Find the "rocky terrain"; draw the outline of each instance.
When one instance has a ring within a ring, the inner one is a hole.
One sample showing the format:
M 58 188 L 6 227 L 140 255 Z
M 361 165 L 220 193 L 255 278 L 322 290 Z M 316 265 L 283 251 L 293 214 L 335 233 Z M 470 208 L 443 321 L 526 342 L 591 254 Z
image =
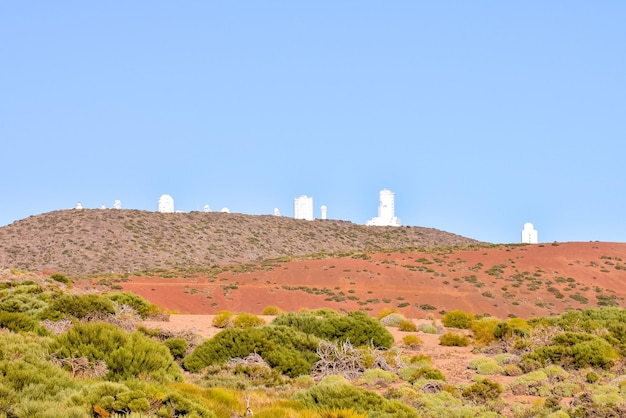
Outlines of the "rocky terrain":
M 180 268 L 205 268 L 215 265 L 247 263 L 283 257 L 360 250 L 377 251 L 409 247 L 460 246 L 479 244 L 476 240 L 430 228 L 414 227 L 368 227 L 344 221 L 326 220 L 307 221 L 284 217 L 232 214 L 216 212 L 162 213 L 133 210 L 78 210 L 72 209 L 52 212 L 30 217 L 0 228 L 0 267 L 38 271 L 49 270 L 71 275 L 91 275 L 109 273 L 121 273 Z

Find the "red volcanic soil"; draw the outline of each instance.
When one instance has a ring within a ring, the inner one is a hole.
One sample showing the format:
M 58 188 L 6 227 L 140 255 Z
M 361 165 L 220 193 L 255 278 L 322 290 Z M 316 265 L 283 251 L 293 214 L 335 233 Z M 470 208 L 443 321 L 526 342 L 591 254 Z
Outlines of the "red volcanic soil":
M 366 259 L 350 257 L 276 262 L 239 272 L 227 271 L 212 277 L 179 278 L 133 277 L 121 284 L 124 290 L 133 292 L 173 312 L 192 314 L 213 314 L 221 310 L 259 314 L 268 306 L 276 306 L 286 311 L 327 307 L 340 311 L 366 310 L 376 314 L 385 307 L 396 308 L 407 317 L 422 318 L 429 314 L 458 309 L 477 314 L 488 314 L 502 318 L 513 315 L 524 318 L 561 313 L 568 309 L 595 307 L 600 303 L 624 306 L 626 275 L 626 243 L 589 242 L 530 245 L 506 245 L 449 252 L 412 252 L 368 253 Z

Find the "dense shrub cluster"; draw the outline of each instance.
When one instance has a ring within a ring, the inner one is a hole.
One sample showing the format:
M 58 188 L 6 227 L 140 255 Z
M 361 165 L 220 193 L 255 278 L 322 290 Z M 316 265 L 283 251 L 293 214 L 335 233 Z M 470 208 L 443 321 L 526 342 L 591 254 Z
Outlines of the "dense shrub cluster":
M 275 325 L 270 325 L 261 328 L 241 329 L 229 328 L 219 333 L 199 346 L 188 356 L 184 358 L 183 364 L 186 369 L 195 372 L 210 365 L 222 364 L 232 358 L 242 358 L 252 353 L 258 353 L 270 365 L 286 375 L 293 377 L 310 372 L 313 364 L 317 359 L 315 352 L 319 340 L 315 337 L 285 326 Z
M 164 345 L 150 339 L 139 332 L 128 333 L 113 324 L 92 322 L 77 324 L 64 333 L 57 336 L 49 349 L 59 358 L 74 358 L 83 357 L 91 361 L 104 360 L 108 369 L 108 378 L 112 380 L 121 380 L 133 377 L 144 376 L 160 381 L 169 380 L 179 380 L 182 376 L 180 369 L 175 362 L 169 349 Z
M 366 313 L 358 311 L 352 312 L 344 316 L 330 310 L 325 309 L 300 313 L 291 313 L 280 315 L 274 319 L 273 324 L 291 327 L 305 333 L 314 335 L 322 339 L 332 341 L 348 341 L 357 347 L 371 344 L 378 348 L 389 348 L 394 342 L 393 337 L 379 321 L 369 317 Z
M 351 410 L 371 416 L 390 416 L 402 418 L 416 418 L 420 416 L 416 410 L 396 400 L 389 400 L 373 392 L 357 388 L 353 386 L 343 379 L 336 376 L 329 376 L 323 380 L 317 385 L 305 391 L 295 394 L 294 399 L 309 408 L 316 410 L 338 410 L 349 411 Z

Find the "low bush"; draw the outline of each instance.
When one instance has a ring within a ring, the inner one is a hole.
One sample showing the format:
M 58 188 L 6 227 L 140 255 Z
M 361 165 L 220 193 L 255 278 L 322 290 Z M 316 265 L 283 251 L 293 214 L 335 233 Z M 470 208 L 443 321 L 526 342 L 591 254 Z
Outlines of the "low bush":
M 485 345 L 490 343 L 496 340 L 495 331 L 499 323 L 499 319 L 486 317 L 471 322 L 470 329 L 472 330 L 475 342 L 480 345 Z
M 55 273 L 50 276 L 50 278 L 53 280 L 62 283 L 67 284 L 71 283 L 71 280 L 69 279 L 64 275 L 60 273 Z
M 234 318 L 232 322 L 234 328 L 250 328 L 265 325 L 265 321 L 257 316 L 252 314 L 246 313 L 238 313 Z
M 261 314 L 264 315 L 271 316 L 275 316 L 284 313 L 284 311 L 278 307 L 276 306 L 272 306 L 272 305 L 264 308 Z
M 499 384 L 488 379 L 482 379 L 464 389 L 462 392 L 463 397 L 477 403 L 483 403 L 497 399 L 504 389 Z
M 219 328 L 224 328 L 231 327 L 234 315 L 234 313 L 227 311 L 219 311 L 215 316 L 212 321 L 212 326 Z
M 406 319 L 401 321 L 398 327 L 399 331 L 410 332 L 415 332 L 417 331 L 417 327 L 413 321 Z
M 68 317 L 74 317 L 80 319 L 84 318 L 91 314 L 115 314 L 115 309 L 113 303 L 110 299 L 102 295 L 90 294 L 79 295 L 63 294 L 53 301 L 47 309 L 42 312 L 42 319 L 58 320 Z
M 434 325 L 426 323 L 423 323 L 418 326 L 418 330 L 425 333 L 432 334 L 437 334 L 438 332 L 437 328 Z
M 443 324 L 445 327 L 461 329 L 469 329 L 475 317 L 473 314 L 470 314 L 460 310 L 453 310 L 455 311 L 446 312 L 441 319 Z
M 452 346 L 465 347 L 469 345 L 470 340 L 466 335 L 455 333 L 450 332 L 443 335 L 439 337 L 440 345 L 445 346 Z
M 188 346 L 188 342 L 183 338 L 169 338 L 162 342 L 169 350 L 172 355 L 175 359 L 180 359 L 184 357 L 186 353 Z
M 389 400 L 376 393 L 355 387 L 351 385 L 345 380 L 331 379 L 323 379 L 319 384 L 307 390 L 298 393 L 294 395 L 293 399 L 301 403 L 306 407 L 317 411 L 340 410 L 352 410 L 360 414 L 367 414 L 367 416 L 391 416 L 401 418 L 416 418 L 420 416 L 416 410 L 396 400 Z
M 133 308 L 142 319 L 162 314 L 162 309 L 142 298 L 142 297 L 130 292 L 121 292 L 117 293 L 110 293 L 105 296 L 119 305 L 127 305 Z
M 403 345 L 407 346 L 408 347 L 415 348 L 420 346 L 423 345 L 423 341 L 416 335 L 406 335 L 402 340 Z
M 380 319 L 381 324 L 391 327 L 399 327 L 402 322 L 406 320 L 404 316 L 398 313 L 392 313 Z
M 470 361 L 468 365 L 468 369 L 476 370 L 478 374 L 483 375 L 493 375 L 502 373 L 503 370 L 501 366 L 499 366 L 495 360 L 491 358 L 475 358 Z

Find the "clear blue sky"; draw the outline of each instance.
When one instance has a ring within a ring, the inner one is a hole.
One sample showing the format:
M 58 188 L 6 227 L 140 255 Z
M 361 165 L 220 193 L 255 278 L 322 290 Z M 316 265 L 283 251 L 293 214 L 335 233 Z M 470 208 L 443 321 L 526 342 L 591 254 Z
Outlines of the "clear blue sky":
M 316 217 L 322 204 L 328 206 L 328 217 L 362 223 L 377 214 L 378 192 L 385 187 L 396 193 L 396 213 L 405 225 L 432 227 L 495 243 L 519 242 L 523 223 L 533 222 L 542 241 L 626 241 L 626 2 L 622 1 L 267 1 L 232 2 L 224 1 L 25 1 L 0 3 L 0 226 L 39 213 L 73 207 L 79 200 L 87 208 L 110 207 L 117 198 L 126 209 L 156 210 L 160 194 L 173 195 L 177 211 L 201 210 L 204 205 L 249 214 L 270 214 L 277 206 L 283 215 L 293 216 L 293 198 L 305 194 L 313 197 Z

